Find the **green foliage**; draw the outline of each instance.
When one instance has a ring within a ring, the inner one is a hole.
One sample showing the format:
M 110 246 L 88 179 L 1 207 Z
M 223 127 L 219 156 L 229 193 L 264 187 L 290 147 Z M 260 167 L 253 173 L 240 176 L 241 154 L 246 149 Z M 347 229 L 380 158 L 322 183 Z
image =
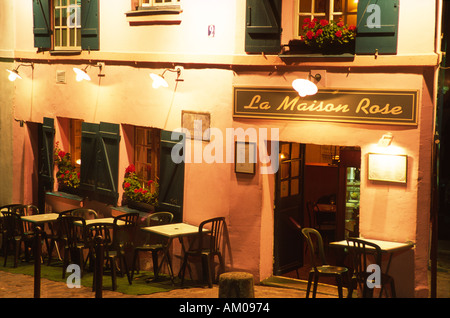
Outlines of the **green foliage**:
M 355 40 L 356 32 L 356 28 L 353 24 L 349 26 L 341 20 L 338 22 L 333 21 L 329 22 L 328 20 L 322 19 L 320 21 L 316 19 L 311 20 L 306 18 L 302 27 L 303 33 L 301 37 L 302 41 L 308 46 L 315 48 L 330 48 L 330 47 L 349 44 Z
M 157 181 L 150 180 L 147 182 L 142 182 L 138 177 L 136 173 L 133 163 L 126 168 L 124 180 L 122 187 L 123 187 L 125 201 L 129 201 L 142 202 L 157 206 L 158 204 L 159 185 Z
M 66 187 L 75 189 L 79 187 L 80 181 L 80 177 L 79 173 L 76 169 L 76 167 L 72 164 L 71 157 L 70 153 L 62 151 L 59 147 L 59 142 L 56 143 L 54 150 L 54 161 L 58 168 L 56 175 L 58 184 Z

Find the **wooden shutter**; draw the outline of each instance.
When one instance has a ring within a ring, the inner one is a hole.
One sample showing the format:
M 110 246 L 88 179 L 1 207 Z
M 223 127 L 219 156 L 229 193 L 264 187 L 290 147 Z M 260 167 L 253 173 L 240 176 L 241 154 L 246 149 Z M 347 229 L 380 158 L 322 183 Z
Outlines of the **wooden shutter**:
M 80 190 L 85 194 L 89 194 L 95 192 L 96 187 L 97 173 L 96 167 L 97 163 L 97 137 L 99 129 L 99 125 L 97 124 L 82 122 L 81 152 L 80 180 Z
M 396 54 L 397 51 L 399 0 L 359 0 L 358 4 L 357 21 L 357 34 L 355 44 L 355 54 Z M 374 5 L 376 6 L 377 11 L 368 9 Z M 373 22 L 379 22 L 375 26 Z
M 271 53 L 278 54 L 281 49 L 281 0 L 246 0 L 246 19 L 245 42 L 245 51 L 248 53 Z
M 182 146 L 184 152 L 185 142 L 185 134 L 167 131 L 161 131 L 160 158 L 160 179 L 159 183 L 160 187 L 159 198 L 159 202 L 158 211 L 167 211 L 173 213 L 175 222 L 181 222 L 183 217 L 184 180 L 184 153 L 182 153 L 183 159 L 180 163 L 177 163 L 172 160 L 172 150 L 177 144 Z
M 99 50 L 99 17 L 98 15 L 99 11 L 99 7 L 98 0 L 81 0 L 81 43 L 82 49 L 87 50 Z
M 34 43 L 34 47 L 43 49 L 47 49 L 51 48 L 51 35 L 52 33 L 50 17 L 50 0 L 33 0 L 33 25 Z
M 118 195 L 117 187 L 118 185 L 119 151 L 120 133 L 120 128 L 118 124 L 105 123 L 100 122 L 97 143 L 98 152 L 97 169 L 97 176 L 96 191 L 98 195 L 103 197 L 105 200 L 110 202 L 115 205 L 117 203 Z
M 120 128 L 118 124 L 104 123 L 97 124 L 82 122 L 81 154 L 80 183 L 80 190 L 82 190 L 83 194 L 109 204 L 117 205 L 118 193 L 117 189 L 118 181 L 119 148 L 120 136 Z
M 54 179 L 53 176 L 53 172 L 54 160 L 53 155 L 54 147 L 54 136 L 55 132 L 54 125 L 54 118 L 44 118 L 43 121 L 41 133 L 40 151 L 39 172 L 40 183 L 47 189 L 52 189 Z

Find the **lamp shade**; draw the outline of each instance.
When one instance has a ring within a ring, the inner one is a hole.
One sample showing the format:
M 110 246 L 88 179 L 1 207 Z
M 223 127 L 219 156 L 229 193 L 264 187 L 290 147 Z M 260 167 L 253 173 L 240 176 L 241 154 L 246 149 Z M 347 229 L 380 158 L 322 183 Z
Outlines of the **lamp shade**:
M 167 82 L 162 76 L 152 73 L 151 72 L 150 76 L 152 79 L 153 80 L 152 87 L 156 89 L 162 86 L 164 87 L 168 87 L 168 83 Z
M 317 93 L 318 91 L 318 87 L 312 82 L 308 80 L 304 79 L 297 79 L 292 82 L 292 84 L 293 88 L 298 92 L 301 97 L 304 97 L 308 95 L 313 95 Z
M 76 74 L 76 80 L 79 81 L 85 80 L 89 81 L 91 80 L 90 76 L 86 73 L 87 72 L 78 68 L 73 68 L 73 69 Z
M 16 70 L 11 70 L 7 69 L 7 71 L 9 74 L 8 79 L 11 81 L 15 81 L 17 78 L 22 79 L 22 78 L 18 73 Z

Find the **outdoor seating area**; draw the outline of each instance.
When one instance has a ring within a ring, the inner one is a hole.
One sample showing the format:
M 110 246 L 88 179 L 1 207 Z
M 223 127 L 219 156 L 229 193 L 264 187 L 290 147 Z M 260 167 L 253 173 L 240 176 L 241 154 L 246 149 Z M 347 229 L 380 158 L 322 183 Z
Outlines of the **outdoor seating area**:
M 225 221 L 223 217 L 206 220 L 199 226 L 183 223 L 173 223 L 174 216 L 169 212 L 157 212 L 149 214 L 144 220 L 138 212 L 124 213 L 114 217 L 103 217 L 92 209 L 78 208 L 55 213 L 41 213 L 34 205 L 16 205 L 0 206 L 0 220 L 3 266 L 5 270 L 19 271 L 38 266 L 43 276 L 63 281 L 68 280 L 73 273 L 73 264 L 78 266 L 81 281 L 92 288 L 93 292 L 101 294 L 101 289 L 116 290 L 133 289 L 140 290 L 145 286 L 151 288 L 170 290 L 176 288 L 184 288 L 195 285 L 206 285 L 212 287 L 211 271 L 203 268 L 209 279 L 203 281 L 192 278 L 185 283 L 184 276 L 176 275 L 173 270 L 171 252 L 174 238 L 178 238 L 181 245 L 183 255 L 192 255 L 191 247 L 195 245 L 195 253 L 200 251 L 212 257 L 219 255 L 220 265 L 223 273 L 224 269 L 223 259 L 218 249 L 218 241 L 223 239 Z M 141 259 L 146 255 L 151 256 L 153 268 L 141 269 Z M 213 248 L 197 244 L 216 242 Z M 163 264 L 167 264 L 167 274 L 163 272 Z M 207 267 L 213 266 L 208 260 Z M 184 256 L 180 256 L 182 261 Z

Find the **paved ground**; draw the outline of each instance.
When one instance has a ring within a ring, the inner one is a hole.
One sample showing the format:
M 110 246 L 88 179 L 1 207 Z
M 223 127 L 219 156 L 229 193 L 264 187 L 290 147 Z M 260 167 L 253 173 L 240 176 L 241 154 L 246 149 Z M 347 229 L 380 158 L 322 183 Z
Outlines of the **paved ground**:
M 0 271 L 0 298 L 34 298 L 34 280 L 31 276 L 19 274 L 12 274 L 4 271 Z M 157 293 L 149 295 L 134 296 L 106 290 L 103 291 L 103 298 L 218 298 L 218 288 L 216 285 L 212 288 L 199 288 L 179 289 L 168 292 Z M 90 288 L 83 287 L 70 289 L 65 283 L 52 281 L 45 279 L 41 279 L 41 298 L 95 298 L 95 295 Z M 255 288 L 255 298 L 305 298 L 305 292 L 299 290 L 262 286 L 257 285 Z M 319 294 L 318 297 L 329 298 L 328 295 Z

